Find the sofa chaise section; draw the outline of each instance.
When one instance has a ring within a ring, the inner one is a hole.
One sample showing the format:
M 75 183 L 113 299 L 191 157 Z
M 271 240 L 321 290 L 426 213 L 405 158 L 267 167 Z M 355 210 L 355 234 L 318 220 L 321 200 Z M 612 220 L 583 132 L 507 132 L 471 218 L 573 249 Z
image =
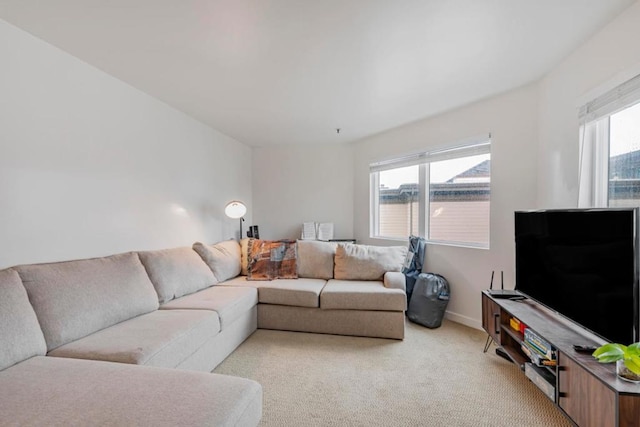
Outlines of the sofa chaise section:
M 54 426 L 87 425 L 118 426 L 126 425 L 147 426 L 205 425 L 226 426 L 256 426 L 261 418 L 262 408 L 262 390 L 259 384 L 251 380 L 213 374 L 99 361 L 44 356 L 47 350 L 45 337 L 18 273 L 12 269 L 0 270 L 0 379 L 0 412 L 3 426 Z M 26 275 L 32 279 L 38 275 Z

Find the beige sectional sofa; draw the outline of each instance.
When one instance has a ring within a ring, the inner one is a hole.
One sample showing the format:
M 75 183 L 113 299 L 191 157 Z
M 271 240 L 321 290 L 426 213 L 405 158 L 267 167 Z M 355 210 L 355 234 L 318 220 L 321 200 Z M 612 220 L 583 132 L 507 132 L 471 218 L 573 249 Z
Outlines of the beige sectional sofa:
M 251 281 L 246 275 L 249 253 L 233 240 L 217 244 L 115 255 L 101 258 L 19 266 L 0 271 L 0 410 L 3 425 L 189 425 L 257 426 L 262 414 L 262 391 L 260 385 L 250 380 L 209 373 L 257 328 L 263 328 L 403 339 L 406 302 L 403 274 L 398 273 L 406 248 L 382 249 L 357 245 L 338 245 L 321 242 L 298 242 L 298 280 Z
M 224 286 L 257 287 L 259 300 L 258 311 L 258 328 L 399 339 L 404 339 L 404 312 L 406 308 L 405 277 L 399 271 L 406 255 L 406 247 L 379 248 L 372 246 L 332 243 L 316 241 L 298 241 L 298 280 L 280 279 L 265 282 L 248 280 L 247 276 L 242 275 L 220 284 Z

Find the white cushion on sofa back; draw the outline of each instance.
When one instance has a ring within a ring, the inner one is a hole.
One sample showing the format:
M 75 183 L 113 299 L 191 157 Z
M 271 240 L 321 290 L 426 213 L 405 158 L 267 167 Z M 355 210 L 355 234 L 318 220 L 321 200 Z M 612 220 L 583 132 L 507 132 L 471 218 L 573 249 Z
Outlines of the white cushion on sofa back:
M 299 277 L 307 278 L 324 279 L 328 280 L 333 278 L 334 270 L 334 257 L 336 252 L 337 244 L 338 243 L 308 240 L 298 240 L 297 245 L 298 256 L 297 263 Z
M 401 271 L 408 250 L 406 246 L 399 246 L 385 247 L 351 244 L 340 244 L 337 248 L 335 258 L 334 278 L 340 280 L 382 280 L 385 273 L 391 271 Z
M 206 245 L 199 242 L 193 243 L 193 249 L 199 254 L 202 259 L 210 268 L 218 281 L 221 282 L 238 276 L 241 272 L 241 251 L 240 244 L 234 240 L 228 240 L 212 245 Z
M 35 313 L 29 302 L 26 290 L 23 286 L 17 272 L 11 269 L 0 270 L 0 371 L 19 362 L 38 355 L 46 355 L 46 343 Z
M 218 281 L 209 267 L 191 247 L 180 247 L 171 249 L 143 252 L 139 253 L 140 258 L 157 292 L 161 304 L 182 296 L 187 295 L 216 284 Z
M 158 296 L 139 258 L 137 253 L 124 253 L 107 257 L 46 264 L 23 265 L 15 267 L 21 278 L 44 334 L 48 350 L 52 350 L 62 345 L 86 336 L 97 331 L 129 319 L 155 310 L 159 307 Z

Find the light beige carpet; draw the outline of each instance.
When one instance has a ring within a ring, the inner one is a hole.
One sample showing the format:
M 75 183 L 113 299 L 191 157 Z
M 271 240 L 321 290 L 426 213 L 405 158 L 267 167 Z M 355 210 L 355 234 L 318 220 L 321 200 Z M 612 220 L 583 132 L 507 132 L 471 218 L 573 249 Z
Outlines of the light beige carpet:
M 405 341 L 262 330 L 258 330 L 213 372 L 252 378 L 262 384 L 264 394 L 262 426 L 568 426 L 572 425 L 524 375 L 517 367 L 495 355 L 495 346 L 485 355 L 482 351 L 486 337 L 484 333 L 446 320 L 441 328 L 429 329 L 407 322 Z

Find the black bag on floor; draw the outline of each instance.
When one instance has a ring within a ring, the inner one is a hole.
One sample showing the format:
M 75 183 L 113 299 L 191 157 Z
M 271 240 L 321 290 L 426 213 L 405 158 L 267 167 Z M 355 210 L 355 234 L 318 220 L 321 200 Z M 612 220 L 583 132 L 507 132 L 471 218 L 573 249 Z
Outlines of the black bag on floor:
M 418 276 L 415 284 L 407 313 L 408 318 L 413 322 L 420 324 L 429 328 L 435 328 L 440 327 L 450 298 L 450 291 L 448 282 L 443 276 L 431 273 L 423 273 Z
M 422 271 L 426 247 L 426 240 L 423 238 L 415 236 L 411 236 L 409 239 L 409 245 L 407 258 L 403 267 L 402 272 L 405 276 L 407 302 L 410 301 L 416 280 Z

